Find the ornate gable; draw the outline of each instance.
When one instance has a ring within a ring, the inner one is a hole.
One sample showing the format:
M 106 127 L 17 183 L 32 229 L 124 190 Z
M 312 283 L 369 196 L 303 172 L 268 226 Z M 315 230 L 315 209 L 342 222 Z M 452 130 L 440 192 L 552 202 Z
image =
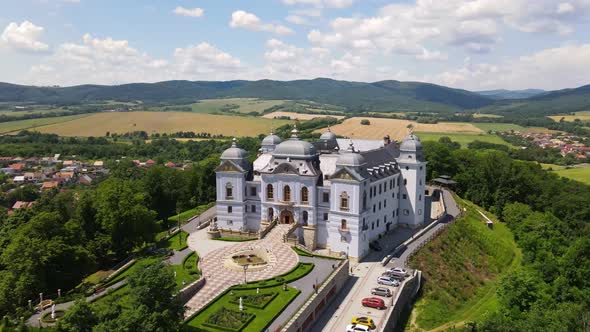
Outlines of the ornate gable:
M 217 172 L 234 172 L 243 173 L 244 171 L 241 167 L 230 161 L 225 161 L 214 170 Z
M 288 163 L 282 163 L 275 167 L 273 171 L 271 172 L 274 174 L 288 174 L 299 175 L 299 173 L 297 169 L 292 165 Z
M 353 181 L 362 181 L 356 173 L 351 171 L 346 167 L 343 167 L 336 171 L 331 177 L 331 179 L 339 179 Z

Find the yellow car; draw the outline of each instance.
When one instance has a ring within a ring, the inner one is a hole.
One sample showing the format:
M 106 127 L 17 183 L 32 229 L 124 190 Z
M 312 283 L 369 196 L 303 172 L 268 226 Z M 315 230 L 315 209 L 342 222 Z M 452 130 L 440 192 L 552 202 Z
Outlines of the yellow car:
M 370 328 L 371 329 L 375 329 L 376 327 L 373 320 L 371 318 L 367 317 L 354 317 L 351 322 L 353 324 L 358 324 L 366 326 Z

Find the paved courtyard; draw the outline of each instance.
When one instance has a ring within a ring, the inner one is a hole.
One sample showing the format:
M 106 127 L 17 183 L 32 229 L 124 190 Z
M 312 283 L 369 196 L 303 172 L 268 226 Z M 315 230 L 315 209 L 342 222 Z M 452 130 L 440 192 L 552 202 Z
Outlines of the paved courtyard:
M 206 238 L 206 232 L 200 231 L 189 235 L 189 247 L 201 255 L 199 266 L 206 279 L 205 285 L 198 291 L 196 295 L 187 302 L 185 316 L 189 316 L 200 309 L 218 295 L 231 286 L 243 283 L 244 279 L 244 270 L 236 270 L 225 267 L 223 263 L 227 257 L 241 250 L 256 249 L 266 250 L 270 256 L 265 269 L 257 271 L 247 272 L 247 281 L 254 281 L 266 279 L 288 272 L 298 264 L 298 256 L 289 246 L 283 242 L 283 236 L 288 230 L 291 225 L 278 225 L 263 239 L 238 243 L 210 240 Z

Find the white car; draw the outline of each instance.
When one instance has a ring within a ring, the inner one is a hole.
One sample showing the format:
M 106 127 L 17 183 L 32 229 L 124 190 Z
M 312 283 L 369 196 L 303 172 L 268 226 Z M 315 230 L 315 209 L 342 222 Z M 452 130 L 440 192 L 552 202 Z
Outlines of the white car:
M 384 276 L 382 276 L 377 279 L 378 284 L 384 285 L 397 287 L 400 285 L 399 281 L 394 279 L 390 277 Z
M 393 268 L 386 270 L 386 273 L 401 277 L 405 277 L 408 275 L 407 270 L 399 267 L 394 267 L 396 268 Z
M 368 326 L 357 324 L 351 324 L 346 327 L 346 332 L 370 332 L 370 328 Z

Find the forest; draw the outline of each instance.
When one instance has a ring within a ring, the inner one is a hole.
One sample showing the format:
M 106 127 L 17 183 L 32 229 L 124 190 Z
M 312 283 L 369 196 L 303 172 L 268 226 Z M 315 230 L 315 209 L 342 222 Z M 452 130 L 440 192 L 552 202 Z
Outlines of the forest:
M 524 253 L 523 266 L 501 280 L 498 294 L 500 309 L 496 312 L 489 314 L 483 322 L 466 324 L 465 331 L 574 331 L 587 330 L 590 325 L 590 281 L 587 277 L 590 273 L 590 186 L 560 177 L 544 170 L 537 164 L 513 159 L 505 152 L 496 150 L 478 150 L 460 149 L 444 142 L 425 142 L 425 155 L 429 162 L 428 173 L 429 179 L 443 174 L 451 175 L 458 183 L 457 194 L 495 213 L 513 231 L 517 243 Z

